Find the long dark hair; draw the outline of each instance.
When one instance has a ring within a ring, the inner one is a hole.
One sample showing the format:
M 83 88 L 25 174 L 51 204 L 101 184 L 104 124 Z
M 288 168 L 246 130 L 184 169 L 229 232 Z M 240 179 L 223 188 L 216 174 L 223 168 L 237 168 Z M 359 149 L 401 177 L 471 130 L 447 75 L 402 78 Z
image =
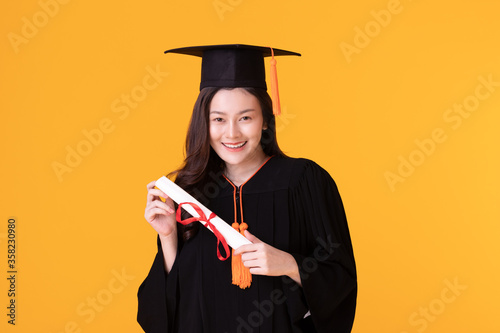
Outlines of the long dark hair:
M 209 114 L 211 101 L 217 92 L 222 89 L 235 89 L 231 88 L 208 87 L 202 89 L 194 106 L 192 115 L 186 138 L 185 147 L 185 159 L 183 165 L 177 170 L 169 174 L 169 176 L 175 176 L 175 182 L 204 205 L 208 204 L 209 199 L 217 194 L 212 191 L 215 188 L 209 184 L 215 181 L 214 177 L 220 177 L 224 169 L 224 162 L 215 152 L 210 145 L 209 128 Z M 264 153 L 269 156 L 286 156 L 279 147 L 277 142 L 275 118 L 273 112 L 272 105 L 272 101 L 268 93 L 264 89 L 256 88 L 242 88 L 257 98 L 261 107 L 263 116 L 263 120 L 267 127 L 262 133 L 261 143 Z M 185 242 L 196 234 L 199 228 L 199 223 L 195 222 L 181 228 L 181 232 Z

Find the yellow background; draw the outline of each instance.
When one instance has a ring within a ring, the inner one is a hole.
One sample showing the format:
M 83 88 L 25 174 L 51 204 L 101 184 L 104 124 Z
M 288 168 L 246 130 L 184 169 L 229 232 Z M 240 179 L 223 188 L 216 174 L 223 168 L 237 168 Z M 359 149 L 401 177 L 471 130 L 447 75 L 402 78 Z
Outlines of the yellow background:
M 338 184 L 347 212 L 359 276 L 359 299 L 353 332 L 500 332 L 498 314 L 500 290 L 499 248 L 499 188 L 500 26 L 498 1 L 412 1 L 408 0 L 320 1 L 209 0 L 199 1 L 81 1 L 27 0 L 21 2 L 3 1 L 0 7 L 1 208 L 0 212 L 1 270 L 0 288 L 1 332 L 141 332 L 136 320 L 136 291 L 149 269 L 156 251 L 155 234 L 143 219 L 147 183 L 180 166 L 187 123 L 198 91 L 200 59 L 162 53 L 165 49 L 184 46 L 227 43 L 266 45 L 301 52 L 303 57 L 280 57 L 277 64 L 284 115 L 278 122 L 280 146 L 291 156 L 312 158 L 330 172 Z M 7 325 L 7 218 L 17 218 L 17 326 Z M 450 121 L 453 104 L 474 103 L 477 90 L 482 98 L 470 113 Z M 86 153 L 69 168 L 67 161 L 68 149 L 78 149 Z M 120 98 L 134 93 L 139 102 L 128 107 Z M 418 165 L 412 171 L 399 165 L 410 158 Z M 441 131 L 440 142 L 430 145 L 435 130 Z M 65 172 L 58 175 L 53 164 L 66 165 Z M 390 185 L 387 172 L 402 178 Z M 488 88 L 481 84 L 480 78 L 495 82 Z M 427 155 L 415 142 L 427 142 Z M 96 134 L 91 146 L 84 132 Z M 154 81 L 148 71 L 162 72 Z M 461 289 L 450 290 L 449 285 L 456 283 Z

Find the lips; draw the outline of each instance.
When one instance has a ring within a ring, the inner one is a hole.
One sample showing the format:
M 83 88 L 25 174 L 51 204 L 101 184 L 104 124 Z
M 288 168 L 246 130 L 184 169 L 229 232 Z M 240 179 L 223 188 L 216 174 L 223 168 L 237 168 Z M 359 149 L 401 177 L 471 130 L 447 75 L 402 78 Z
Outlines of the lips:
M 246 145 L 247 141 L 243 141 L 245 142 L 237 143 L 223 143 L 221 144 L 228 148 L 232 149 L 236 149 L 241 148 L 245 145 Z

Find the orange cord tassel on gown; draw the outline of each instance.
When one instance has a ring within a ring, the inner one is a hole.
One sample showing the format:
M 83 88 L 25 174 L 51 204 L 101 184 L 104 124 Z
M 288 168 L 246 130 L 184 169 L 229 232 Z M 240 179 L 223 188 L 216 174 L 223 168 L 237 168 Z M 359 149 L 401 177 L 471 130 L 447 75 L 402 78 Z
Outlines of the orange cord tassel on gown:
M 236 285 L 243 289 L 250 287 L 252 280 L 252 276 L 248 268 L 244 266 L 241 259 L 241 255 L 234 256 L 234 248 L 232 251 L 232 259 L 231 263 L 232 273 L 232 284 Z M 232 225 L 233 228 L 238 231 L 244 236 L 244 231 L 249 227 L 244 221 L 240 224 L 235 221 Z

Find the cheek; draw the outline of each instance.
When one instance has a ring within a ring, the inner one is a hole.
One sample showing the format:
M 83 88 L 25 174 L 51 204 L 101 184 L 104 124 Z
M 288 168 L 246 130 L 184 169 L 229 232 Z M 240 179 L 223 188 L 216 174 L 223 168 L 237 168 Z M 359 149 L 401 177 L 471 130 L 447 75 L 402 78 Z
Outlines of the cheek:
M 257 125 L 252 128 L 252 136 L 256 138 L 259 142 L 262 136 L 263 129 L 262 125 Z
M 213 141 L 219 139 L 220 135 L 219 131 L 218 131 L 217 127 L 213 126 L 210 126 L 209 129 L 209 135 L 210 141 Z

